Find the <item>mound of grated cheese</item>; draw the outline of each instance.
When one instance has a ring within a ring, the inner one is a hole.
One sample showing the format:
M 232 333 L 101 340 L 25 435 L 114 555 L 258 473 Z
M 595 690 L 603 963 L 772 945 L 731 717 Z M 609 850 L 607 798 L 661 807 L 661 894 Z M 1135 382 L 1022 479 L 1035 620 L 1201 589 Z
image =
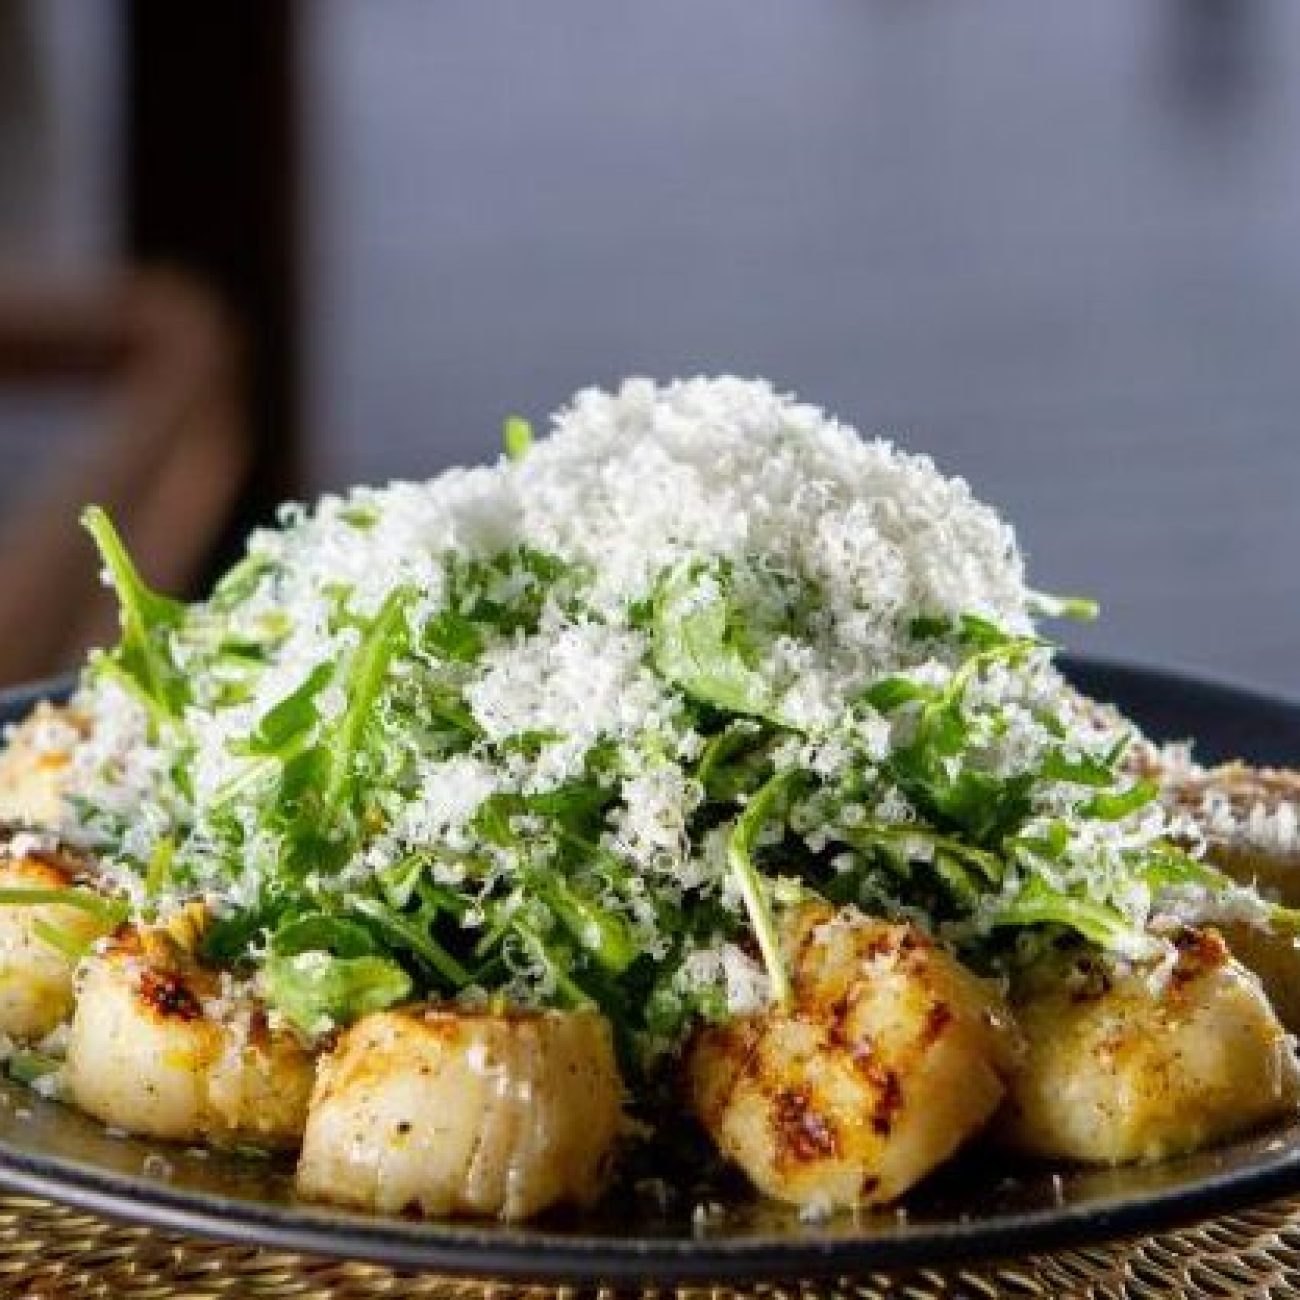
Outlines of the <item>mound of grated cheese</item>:
M 956 663 L 948 647 L 916 638 L 915 621 L 978 615 L 1014 636 L 1033 633 L 1023 562 L 1011 529 L 959 479 L 942 475 L 929 459 L 871 439 L 762 382 L 727 377 L 658 384 L 642 378 L 578 395 L 524 458 L 336 496 L 283 510 L 279 527 L 254 534 L 249 558 L 265 570 L 220 618 L 223 634 L 256 638 L 280 627 L 264 664 L 233 688 L 202 634 L 211 608 L 198 605 L 172 647 L 193 688 L 179 735 L 157 733 L 136 698 L 111 675 L 88 674 L 77 702 L 92 724 L 75 751 L 66 833 L 104 856 L 125 889 L 142 901 L 142 875 L 164 836 L 178 842 L 189 892 L 201 892 L 219 913 L 254 903 L 276 871 L 280 847 L 255 798 L 266 776 L 246 748 L 260 721 L 320 669 L 354 654 L 362 626 L 400 588 L 417 593 L 407 612 L 413 642 L 458 599 L 447 562 L 486 561 L 521 548 L 561 561 L 567 576 L 540 593 L 536 626 L 491 634 L 463 678 L 463 699 L 480 738 L 463 754 L 430 753 L 419 729 L 380 710 L 392 762 L 375 777 L 376 826 L 326 888 L 355 889 L 421 846 L 454 850 L 434 868 L 443 884 L 468 888 L 456 854 L 475 844 L 474 819 L 494 794 L 543 795 L 579 778 L 602 753 L 620 788 L 599 845 L 632 873 L 632 882 L 603 900 L 623 912 L 645 952 L 666 952 L 662 901 L 700 895 L 740 909 L 718 835 L 688 832 L 704 796 L 695 773 L 703 744 L 679 688 L 657 669 L 644 611 L 664 573 L 683 563 L 722 562 L 815 592 L 797 634 L 780 633 L 765 650 L 774 708 L 791 733 L 776 759 L 835 781 L 856 764 L 881 762 L 905 735 L 907 723 L 849 708 L 867 684 L 898 673 L 941 685 Z M 998 666 L 971 687 L 973 702 L 996 707 L 999 721 L 982 739 L 981 762 L 999 776 L 1030 770 L 1061 737 L 1042 721 L 1045 711 L 1065 720 L 1070 754 L 1111 745 L 1119 726 L 1091 719 L 1073 703 L 1044 650 L 1014 673 Z M 1087 827 L 1087 857 L 1043 868 L 1071 886 L 1081 874 L 1143 929 L 1153 901 L 1123 877 L 1122 858 L 1164 833 L 1158 811 Z M 705 936 L 680 967 L 680 981 L 719 980 L 732 1007 L 755 1004 L 762 970 L 733 943 Z M 872 796 L 834 811 L 844 825 L 864 819 L 905 827 L 917 815 L 898 789 L 881 779 Z M 520 859 L 499 845 L 472 890 L 500 895 Z M 517 566 L 494 575 L 493 600 L 509 605 L 533 579 Z M 524 997 L 545 991 L 547 973 L 520 959 L 511 991 Z M 316 698 L 325 730 L 341 719 L 348 701 L 334 684 Z M 1046 821 L 1069 808 L 1062 790 L 1044 782 L 1035 811 Z M 814 802 L 802 814 L 812 850 L 828 837 Z M 391 671 L 418 674 L 427 665 L 416 653 Z

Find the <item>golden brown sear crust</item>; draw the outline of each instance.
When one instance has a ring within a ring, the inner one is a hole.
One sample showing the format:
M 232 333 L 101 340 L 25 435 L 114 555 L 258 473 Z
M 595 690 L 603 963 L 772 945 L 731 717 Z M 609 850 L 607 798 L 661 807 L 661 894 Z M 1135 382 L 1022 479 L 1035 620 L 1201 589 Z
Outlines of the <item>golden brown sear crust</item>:
M 782 1168 L 839 1154 L 839 1140 L 834 1122 L 815 1109 L 808 1089 L 804 1088 L 779 1089 L 774 1100 L 774 1139 L 778 1163 Z
M 0 821 L 28 828 L 55 828 L 60 821 L 63 797 L 72 761 L 71 744 L 49 744 L 40 738 L 61 730 L 71 742 L 88 733 L 88 720 L 71 708 L 41 702 L 13 732 L 0 754 Z
M 70 1028 L 64 1077 L 71 1100 L 106 1123 L 133 1132 L 172 1140 L 294 1148 L 300 1140 L 315 1074 L 314 1054 L 290 1031 L 270 1028 L 263 1006 L 221 973 L 200 964 L 182 941 L 192 928 L 185 918 L 174 917 L 164 926 L 145 930 L 125 928 L 83 962 L 78 977 L 78 997 Z
M 1139 737 L 1125 756 L 1129 774 L 1151 780 L 1159 787 L 1163 806 L 1176 817 L 1188 819 L 1197 831 L 1192 840 L 1203 840 L 1207 860 L 1241 884 L 1258 887 L 1267 895 L 1289 907 L 1300 908 L 1300 771 L 1231 762 L 1207 769 L 1193 763 L 1182 749 L 1159 746 Z M 1242 920 L 1218 922 L 1231 953 L 1259 978 L 1284 1027 L 1300 1033 L 1300 941 L 1293 927 Z M 1125 722 L 1116 709 L 1078 696 L 1081 711 L 1097 720 L 1120 726 Z
M 18 857 L 0 854 L 0 866 L 13 877 L 13 884 L 7 883 L 5 887 L 58 890 L 71 887 L 78 882 L 78 875 L 72 860 L 52 851 L 37 850 L 25 852 Z
M 1205 838 L 1205 858 L 1240 884 L 1259 888 L 1265 895 L 1290 908 L 1300 908 L 1300 772 L 1232 763 L 1209 769 L 1167 767 L 1156 750 L 1148 760 L 1146 774 L 1160 782 L 1164 804 L 1173 812 L 1191 819 Z M 1232 954 L 1258 976 L 1283 1024 L 1294 1033 L 1300 1031 L 1300 943 L 1293 925 L 1257 920 L 1224 920 L 1218 924 Z
M 1233 959 L 1222 937 L 1214 931 L 1186 929 L 1175 936 L 1176 964 L 1168 971 L 1153 965 L 1129 968 L 1096 954 L 1073 962 L 1052 958 L 1020 981 L 1013 1007 L 1028 1048 L 1011 1077 L 1010 1095 L 997 1123 L 1006 1142 L 1035 1155 L 1105 1164 L 1158 1160 L 1200 1148 L 1296 1109 L 1300 1096 L 1300 1070 L 1286 1033 L 1253 976 Z M 1104 980 L 1095 973 L 1103 964 L 1111 967 Z
M 73 1010 L 76 951 L 102 937 L 110 926 L 103 917 L 85 909 L 56 901 L 58 893 L 86 883 L 83 864 L 77 857 L 57 851 L 25 851 L 20 854 L 0 852 L 0 889 L 37 892 L 51 896 L 51 902 L 9 902 L 0 907 L 0 1031 L 19 1041 L 38 1040 L 65 1022 Z M 9 844 L 11 850 L 19 847 L 16 839 Z
M 139 990 L 141 1000 L 147 1008 L 160 1018 L 173 1018 L 186 1023 L 201 1018 L 202 1010 L 200 1000 L 188 986 L 183 976 L 178 971 L 147 968 L 140 973 Z
M 311 1104 L 297 1180 L 299 1193 L 310 1198 L 411 1216 L 461 1214 L 521 1220 L 557 1203 L 589 1204 L 601 1191 L 622 1122 L 622 1093 L 608 1021 L 593 1011 L 498 1012 L 447 1007 L 411 1007 L 371 1013 L 346 1029 L 322 1064 Z
M 946 1157 L 986 1120 L 1002 1097 L 1002 1079 L 1014 1050 L 1014 1031 L 995 991 L 967 971 L 915 927 L 888 923 L 811 904 L 790 919 L 784 941 L 793 990 L 790 1006 L 742 1016 L 697 1031 L 685 1056 L 686 1087 L 694 1110 L 720 1147 L 769 1195 L 804 1205 L 831 1206 L 876 1203 L 894 1198 Z
M 42 838 L 50 842 L 31 843 L 32 835 L 21 828 L 7 826 L 0 834 L 0 867 L 9 870 L 18 868 L 27 879 L 27 887 L 57 889 L 79 887 L 95 889 L 103 884 L 97 863 L 90 855 L 42 834 Z

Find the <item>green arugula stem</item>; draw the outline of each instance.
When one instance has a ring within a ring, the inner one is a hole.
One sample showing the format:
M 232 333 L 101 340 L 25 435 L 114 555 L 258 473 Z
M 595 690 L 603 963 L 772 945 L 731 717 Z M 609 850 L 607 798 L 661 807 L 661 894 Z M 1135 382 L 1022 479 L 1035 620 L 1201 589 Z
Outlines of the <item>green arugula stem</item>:
M 110 926 L 118 925 L 127 916 L 127 907 L 124 902 L 107 899 L 90 891 L 75 888 L 57 889 L 8 887 L 0 889 L 0 906 L 38 906 L 54 904 L 74 908 L 88 913 Z
M 793 999 L 793 989 L 781 949 L 767 884 L 753 862 L 753 853 L 761 831 L 780 805 L 804 778 L 800 771 L 788 770 L 773 777 L 754 795 L 738 819 L 727 844 L 728 865 L 740 891 L 769 979 L 773 1001 L 780 1007 L 787 1007 Z

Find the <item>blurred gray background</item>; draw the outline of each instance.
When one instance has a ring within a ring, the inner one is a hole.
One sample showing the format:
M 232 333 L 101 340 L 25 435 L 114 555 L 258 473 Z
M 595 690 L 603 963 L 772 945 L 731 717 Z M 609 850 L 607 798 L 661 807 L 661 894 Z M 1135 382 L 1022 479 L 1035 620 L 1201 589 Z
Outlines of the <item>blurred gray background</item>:
M 869 431 L 885 431 L 964 476 L 1017 523 L 1038 586 L 1096 594 L 1106 613 L 1097 627 L 1064 633 L 1077 648 L 1218 671 L 1300 692 L 1300 6 L 1288 0 L 1090 0 L 1085 5 L 1012 0 L 964 6 L 893 0 L 663 0 L 638 6 L 599 0 L 319 0 L 292 11 L 301 183 L 295 220 L 302 491 L 433 472 L 452 462 L 494 455 L 501 416 L 519 410 L 538 420 L 577 387 L 637 373 L 663 377 L 721 370 L 766 375 Z M 89 119 L 51 178 L 30 167 L 22 182 L 84 207 L 103 153 L 83 138 L 116 130 L 110 109 L 81 108 Z M 48 59 L 45 99 L 67 115 L 67 48 L 97 59 L 67 26 L 72 0 L 56 0 L 35 23 Z M 33 233 L 94 257 L 94 231 L 114 221 L 110 181 L 101 221 L 66 216 Z M 68 136 L 44 121 L 50 149 Z
M 1300 5 L 1201 0 L 988 3 L 968 6 L 847 0 L 678 0 L 636 6 L 586 0 L 535 5 L 459 0 L 362 5 L 330 0 L 308 32 L 311 227 L 307 287 L 317 485 L 416 473 L 492 453 L 497 420 L 514 408 L 540 417 L 576 387 L 633 372 L 661 376 L 720 371 L 767 375 L 870 430 L 887 430 L 961 474 L 1016 521 L 1039 585 L 1098 594 L 1106 619 L 1072 642 L 1109 653 L 1202 665 L 1300 690 Z

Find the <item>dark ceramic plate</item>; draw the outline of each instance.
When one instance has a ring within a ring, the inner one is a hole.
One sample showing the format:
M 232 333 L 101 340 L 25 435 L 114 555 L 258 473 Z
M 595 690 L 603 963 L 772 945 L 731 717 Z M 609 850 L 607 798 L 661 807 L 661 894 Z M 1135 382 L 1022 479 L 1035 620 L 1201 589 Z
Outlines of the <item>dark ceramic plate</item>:
M 294 1201 L 287 1169 L 268 1161 L 177 1149 L 110 1135 L 97 1123 L 8 1082 L 0 1082 L 0 1184 L 99 1212 L 208 1236 L 439 1271 L 535 1280 L 666 1282 L 709 1279 L 739 1281 L 836 1273 L 1019 1252 L 1139 1233 L 1300 1190 L 1300 1120 L 1197 1156 L 1151 1167 L 1104 1171 L 1008 1167 L 1005 1158 L 978 1150 L 936 1175 L 907 1199 L 905 1209 L 810 1223 L 737 1190 L 703 1209 L 690 1187 L 612 1196 L 599 1212 L 527 1227 L 392 1220 L 304 1205 Z M 1112 700 L 1160 738 L 1195 736 L 1206 758 L 1240 757 L 1277 764 L 1300 764 L 1300 703 L 1161 671 L 1090 662 L 1070 665 L 1076 681 L 1096 697 Z M 53 686 L 0 695 L 0 722 L 15 719 Z

